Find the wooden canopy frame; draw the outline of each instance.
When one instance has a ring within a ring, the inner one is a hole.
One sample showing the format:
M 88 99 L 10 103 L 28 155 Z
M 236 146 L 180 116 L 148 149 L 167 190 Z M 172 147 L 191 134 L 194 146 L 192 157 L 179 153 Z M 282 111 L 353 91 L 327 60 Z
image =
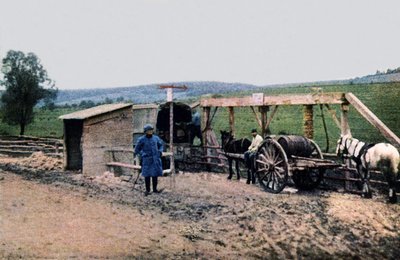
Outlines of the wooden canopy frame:
M 227 98 L 201 98 L 200 105 L 203 110 L 203 135 L 204 145 L 207 146 L 206 132 L 210 129 L 212 119 L 210 113 L 212 107 L 227 107 L 229 111 L 229 121 L 230 129 L 234 134 L 235 130 L 234 124 L 235 124 L 234 107 L 250 107 L 255 115 L 256 120 L 262 130 L 262 136 L 264 136 L 273 118 L 277 111 L 279 106 L 303 105 L 303 128 L 304 136 L 313 140 L 314 131 L 313 126 L 313 106 L 317 105 L 321 105 L 325 106 L 336 124 L 340 129 L 342 134 L 351 134 L 348 117 L 349 105 L 351 105 L 370 123 L 391 143 L 398 148 L 400 147 L 400 139 L 352 93 L 341 93 L 335 92 L 332 93 L 298 94 L 271 96 L 266 96 L 262 93 L 256 93 L 251 96 Z M 340 105 L 341 109 L 340 121 L 337 116 L 335 110 L 331 109 L 330 105 Z M 267 114 L 271 107 L 274 107 L 269 118 Z M 261 117 L 258 116 L 255 107 L 258 107 Z

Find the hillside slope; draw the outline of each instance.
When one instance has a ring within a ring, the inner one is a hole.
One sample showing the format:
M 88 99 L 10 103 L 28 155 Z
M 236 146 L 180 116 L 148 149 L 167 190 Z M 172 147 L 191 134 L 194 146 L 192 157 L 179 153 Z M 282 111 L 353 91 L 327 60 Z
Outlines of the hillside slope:
M 56 102 L 57 104 L 74 103 L 78 103 L 84 100 L 91 100 L 95 102 L 99 102 L 103 101 L 107 98 L 114 100 L 121 97 L 125 100 L 130 100 L 134 103 L 144 103 L 161 102 L 165 100 L 166 96 L 166 91 L 158 88 L 159 86 L 164 84 L 152 84 L 148 85 L 129 87 L 110 88 L 102 89 L 68 90 L 60 90 Z M 180 82 L 176 83 L 168 83 L 168 85 L 185 85 L 189 88 L 186 91 L 176 90 L 174 96 L 179 99 L 194 98 L 206 94 L 219 94 L 236 92 L 246 90 L 254 90 L 260 88 L 260 87 L 254 85 L 239 83 L 207 82 Z
M 345 80 L 339 80 L 323 81 L 299 83 L 277 84 L 273 85 L 259 86 L 241 83 L 230 83 L 210 81 L 192 82 L 175 82 L 166 84 L 181 85 L 186 85 L 189 89 L 186 91 L 175 90 L 175 97 L 178 99 L 185 99 L 196 98 L 202 95 L 209 94 L 224 94 L 248 91 L 258 91 L 263 92 L 268 89 L 285 88 L 289 87 L 310 86 L 344 85 L 361 84 L 381 83 L 400 82 L 400 73 L 392 73 L 390 74 L 382 74 L 368 75 L 363 77 Z M 55 104 L 61 105 L 66 103 L 73 104 L 77 104 L 84 100 L 90 100 L 96 103 L 104 101 L 106 98 L 114 100 L 121 97 L 134 103 L 147 103 L 160 102 L 164 101 L 166 97 L 165 90 L 158 89 L 161 84 L 151 84 L 138 86 L 96 89 L 60 90 Z

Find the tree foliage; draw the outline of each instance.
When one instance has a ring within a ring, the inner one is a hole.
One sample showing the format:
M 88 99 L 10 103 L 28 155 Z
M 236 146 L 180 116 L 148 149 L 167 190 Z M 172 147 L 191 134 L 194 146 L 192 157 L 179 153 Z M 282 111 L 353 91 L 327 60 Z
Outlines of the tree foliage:
M 2 83 L 6 88 L 1 98 L 3 113 L 3 121 L 12 125 L 20 125 L 20 134 L 23 135 L 25 131 L 25 127 L 33 121 L 34 117 L 33 109 L 42 99 L 47 104 L 51 103 L 57 96 L 57 91 L 52 80 L 48 78 L 47 72 L 41 64 L 39 58 L 33 53 L 24 54 L 23 52 L 10 50 L 2 61 L 2 72 L 4 76 Z

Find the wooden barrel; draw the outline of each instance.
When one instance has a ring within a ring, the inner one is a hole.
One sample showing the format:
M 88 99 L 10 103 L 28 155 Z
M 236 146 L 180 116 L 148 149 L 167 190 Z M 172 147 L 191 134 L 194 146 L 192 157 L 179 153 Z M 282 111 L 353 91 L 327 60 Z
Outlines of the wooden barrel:
M 284 150 L 288 158 L 293 155 L 296 156 L 306 157 L 310 157 L 310 156 L 312 152 L 312 147 L 310 141 L 306 138 L 302 136 L 290 135 L 285 135 L 287 136 L 282 136 L 277 140 Z

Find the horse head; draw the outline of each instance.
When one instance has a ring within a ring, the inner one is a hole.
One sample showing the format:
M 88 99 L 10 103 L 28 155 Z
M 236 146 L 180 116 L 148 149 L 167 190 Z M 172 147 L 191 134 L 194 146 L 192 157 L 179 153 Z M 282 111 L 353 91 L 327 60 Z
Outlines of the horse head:
M 221 140 L 223 149 L 231 140 L 233 140 L 233 136 L 231 132 L 227 132 L 227 131 L 222 130 L 220 131 L 221 135 Z
M 336 154 L 338 157 L 348 153 L 348 147 L 347 143 L 351 141 L 351 136 L 349 135 L 340 135 L 340 137 L 337 142 L 336 153 Z

